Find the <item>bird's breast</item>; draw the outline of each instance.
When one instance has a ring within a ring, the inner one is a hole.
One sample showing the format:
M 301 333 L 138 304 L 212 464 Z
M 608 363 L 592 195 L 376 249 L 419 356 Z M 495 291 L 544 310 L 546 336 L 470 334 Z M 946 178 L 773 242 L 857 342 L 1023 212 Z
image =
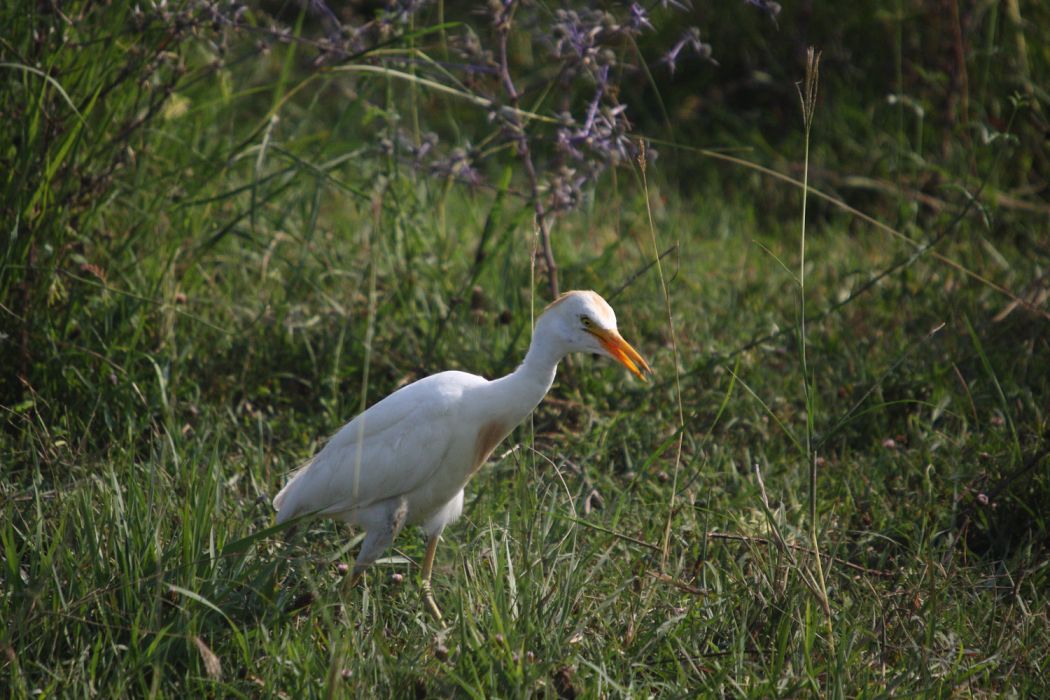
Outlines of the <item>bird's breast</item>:
M 511 431 L 504 422 L 497 420 L 492 420 L 483 423 L 478 431 L 475 441 L 473 453 L 473 458 L 470 471 L 471 476 L 477 472 L 485 462 L 495 448 L 506 436 Z

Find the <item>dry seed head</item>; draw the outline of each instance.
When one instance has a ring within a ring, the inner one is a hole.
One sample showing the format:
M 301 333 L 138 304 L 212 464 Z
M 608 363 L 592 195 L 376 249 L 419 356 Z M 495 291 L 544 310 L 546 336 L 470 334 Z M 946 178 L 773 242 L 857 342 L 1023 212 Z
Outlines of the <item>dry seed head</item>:
M 804 125 L 807 130 L 811 127 L 817 99 L 819 78 L 819 66 L 822 52 L 816 51 L 814 47 L 809 47 L 807 51 L 805 77 L 801 84 L 796 84 L 801 99 Z

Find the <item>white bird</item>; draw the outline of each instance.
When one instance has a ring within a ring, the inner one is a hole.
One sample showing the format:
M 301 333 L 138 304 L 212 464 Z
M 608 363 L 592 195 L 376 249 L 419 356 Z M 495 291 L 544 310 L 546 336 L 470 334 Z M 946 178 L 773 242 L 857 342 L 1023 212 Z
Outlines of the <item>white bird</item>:
M 433 597 L 430 580 L 437 545 L 443 529 L 462 514 L 465 486 L 487 459 L 496 446 L 533 411 L 552 385 L 559 361 L 571 352 L 595 353 L 615 358 L 642 381 L 652 368 L 618 332 L 614 310 L 594 291 L 570 291 L 551 303 L 537 320 L 527 356 L 514 372 L 495 381 L 460 371 L 445 371 L 406 385 L 364 411 L 340 429 L 317 454 L 296 472 L 274 499 L 278 525 L 304 515 L 329 516 L 363 528 L 366 533 L 350 579 L 350 586 L 392 543 L 404 525 L 420 524 L 428 537 L 421 573 L 424 604 L 438 621 L 442 617 Z

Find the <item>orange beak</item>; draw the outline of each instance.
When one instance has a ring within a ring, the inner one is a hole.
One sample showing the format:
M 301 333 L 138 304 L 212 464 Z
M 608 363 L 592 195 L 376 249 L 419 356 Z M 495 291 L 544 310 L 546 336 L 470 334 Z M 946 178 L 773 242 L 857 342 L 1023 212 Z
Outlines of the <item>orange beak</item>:
M 645 373 L 652 373 L 652 369 L 636 350 L 614 329 L 610 330 L 594 328 L 587 331 L 597 338 L 605 349 L 631 372 L 642 381 L 646 381 Z

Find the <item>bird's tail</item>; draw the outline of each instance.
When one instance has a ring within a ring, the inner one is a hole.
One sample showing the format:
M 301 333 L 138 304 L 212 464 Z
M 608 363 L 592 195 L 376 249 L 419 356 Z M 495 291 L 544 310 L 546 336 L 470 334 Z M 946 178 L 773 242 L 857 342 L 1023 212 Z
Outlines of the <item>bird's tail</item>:
M 298 509 L 294 507 L 294 500 L 285 507 L 286 501 L 295 488 L 296 483 L 305 473 L 314 462 L 312 457 L 293 472 L 290 479 L 273 499 L 272 504 L 277 513 L 276 524 L 279 525 L 295 517 Z

